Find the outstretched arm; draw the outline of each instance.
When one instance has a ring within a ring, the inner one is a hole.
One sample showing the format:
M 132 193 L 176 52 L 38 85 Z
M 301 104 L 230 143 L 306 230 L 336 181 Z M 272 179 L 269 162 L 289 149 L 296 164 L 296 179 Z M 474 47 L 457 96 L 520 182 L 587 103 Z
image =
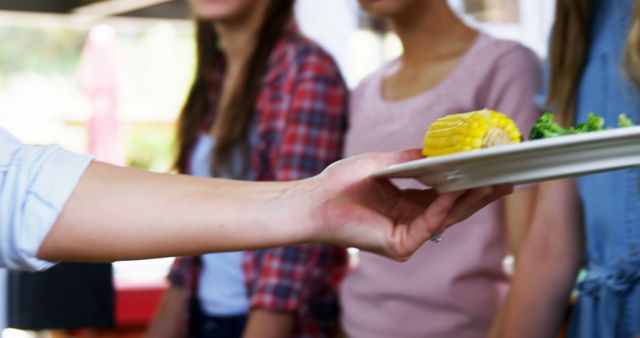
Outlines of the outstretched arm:
M 485 188 L 441 195 L 432 190 L 398 190 L 389 181 L 370 179 L 370 173 L 389 165 L 419 158 L 419 152 L 413 152 L 390 154 L 369 154 L 337 162 L 319 176 L 304 181 L 269 183 L 242 182 L 156 174 L 94 162 L 90 164 L 38 252 L 40 258 L 57 261 L 106 261 L 189 255 L 210 252 L 260 248 L 307 242 L 323 242 L 353 246 L 404 261 L 433 234 L 469 216 L 489 203 L 511 192 L 511 187 Z
M 250 249 L 305 240 L 308 235 L 303 226 L 295 227 L 283 225 L 289 216 L 289 208 L 284 208 L 279 199 L 295 186 L 275 183 L 253 183 L 225 180 L 199 178 L 190 176 L 157 174 L 95 162 L 88 167 L 48 236 L 40 249 L 40 257 L 52 260 L 79 260 L 101 261 L 135 259 L 166 256 L 185 256 L 206 252 L 229 251 L 245 248 Z

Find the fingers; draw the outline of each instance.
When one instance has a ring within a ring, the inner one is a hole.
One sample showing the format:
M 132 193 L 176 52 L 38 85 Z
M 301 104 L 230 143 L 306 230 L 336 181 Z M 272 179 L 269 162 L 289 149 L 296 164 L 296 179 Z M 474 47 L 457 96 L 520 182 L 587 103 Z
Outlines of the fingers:
M 400 207 L 395 211 L 396 215 L 386 220 L 394 228 L 388 235 L 382 250 L 383 255 L 398 261 L 405 261 L 436 232 L 440 229 L 451 208 L 456 204 L 456 200 L 464 193 L 452 193 L 443 195 L 439 195 L 433 190 L 427 190 L 423 191 L 415 190 L 405 190 L 403 194 Z M 425 203 L 421 198 L 426 200 L 427 206 Z
M 401 152 L 382 153 L 368 154 L 363 156 L 368 156 L 372 157 L 374 164 L 377 168 L 375 169 L 381 169 L 392 165 L 420 159 L 425 158 L 421 155 L 421 151 L 417 149 L 410 149 L 412 150 L 399 151 Z
M 369 179 L 372 173 L 392 165 L 406 162 L 423 158 L 418 150 L 407 150 L 407 151 L 384 153 L 372 153 L 364 154 L 344 159 L 333 164 L 326 169 L 321 176 L 331 176 L 352 182 L 360 181 L 364 179 Z
M 425 209 L 432 204 L 435 199 L 440 196 L 434 189 L 406 189 L 401 191 L 402 195 L 402 199 L 406 202 L 412 205 L 419 206 Z
M 495 193 L 499 194 L 502 197 L 506 196 L 514 192 L 514 186 L 511 184 L 502 184 L 504 185 L 500 185 L 494 186 Z
M 409 194 L 405 193 L 407 198 L 415 199 L 421 197 L 428 201 L 432 201 L 422 215 L 418 217 L 412 223 L 407 230 L 407 238 L 404 242 L 407 257 L 410 255 L 434 235 L 444 232 L 448 227 L 469 217 L 487 205 L 506 195 L 510 194 L 513 190 L 512 185 L 500 185 L 500 186 L 480 188 L 467 191 L 455 192 L 440 195 L 434 198 L 428 198 L 433 191 L 413 191 Z
M 499 186 L 479 188 L 468 191 L 463 196 L 450 211 L 444 222 L 445 227 L 448 227 L 469 217 L 489 204 L 513 192 L 513 185 L 499 185 Z
M 427 208 L 425 212 L 412 223 L 409 230 L 410 241 L 407 241 L 415 246 L 415 250 L 432 236 L 444 230 L 446 225 L 445 221 L 453 208 L 458 204 L 457 202 L 464 194 L 464 192 L 454 192 L 438 196 Z
M 487 198 L 493 194 L 494 190 L 492 187 L 485 187 L 467 191 L 457 202 L 455 206 L 451 209 L 444 222 L 445 229 L 455 223 L 467 218 L 479 210 L 482 204 Z
M 401 222 L 395 224 L 395 229 L 392 233 L 387 246 L 382 250 L 385 255 L 399 261 L 407 260 L 416 250 L 434 235 L 441 233 L 449 226 L 467 218 L 482 208 L 500 198 L 512 192 L 514 188 L 510 185 L 501 185 L 438 195 L 434 190 L 403 190 L 401 206 L 394 211 L 394 216 L 384 222 L 392 221 L 394 217 Z M 405 223 L 408 219 L 412 218 L 410 214 L 416 215 L 416 210 L 421 210 L 427 208 L 410 222 Z

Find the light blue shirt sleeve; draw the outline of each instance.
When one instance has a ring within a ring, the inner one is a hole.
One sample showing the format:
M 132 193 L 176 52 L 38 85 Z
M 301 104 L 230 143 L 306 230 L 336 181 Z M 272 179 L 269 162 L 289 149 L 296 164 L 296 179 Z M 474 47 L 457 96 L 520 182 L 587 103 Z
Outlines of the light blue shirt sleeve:
M 33 146 L 24 144 L 0 127 L 0 267 L 29 270 L 44 270 L 55 263 L 41 260 L 36 257 L 39 248 L 55 222 L 92 158 L 66 151 L 57 146 Z

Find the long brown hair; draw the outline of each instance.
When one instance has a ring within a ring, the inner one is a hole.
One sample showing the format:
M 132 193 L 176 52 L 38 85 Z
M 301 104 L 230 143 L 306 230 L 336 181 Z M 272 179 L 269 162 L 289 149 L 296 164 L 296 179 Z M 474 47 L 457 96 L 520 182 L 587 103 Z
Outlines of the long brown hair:
M 556 4 L 556 17 L 552 32 L 549 64 L 550 62 L 550 84 L 547 105 L 555 108 L 561 117 L 561 122 L 566 125 L 572 124 L 575 116 L 576 104 L 576 94 L 583 69 L 587 59 L 590 37 L 589 31 L 590 21 L 590 0 L 558 0 Z
M 553 107 L 559 115 L 563 124 L 569 125 L 574 122 L 576 111 L 577 92 L 580 80 L 588 55 L 590 38 L 591 8 L 591 0 L 558 0 L 556 4 L 556 18 L 552 32 L 550 55 L 550 63 L 551 69 L 549 93 L 546 104 Z M 624 58 L 624 67 L 631 80 L 640 85 L 640 0 L 636 0 L 631 27 L 628 34 Z
M 625 48 L 624 64 L 626 72 L 630 78 L 635 84 L 640 86 L 640 0 L 636 0 L 633 15 L 633 20 L 629 31 Z
M 292 17 L 294 0 L 269 0 L 265 17 L 258 34 L 256 45 L 248 62 L 245 66 L 243 78 L 233 94 L 225 111 L 215 122 L 220 133 L 216 135 L 216 146 L 213 152 L 212 172 L 217 175 L 223 170 L 233 175 L 231 157 L 233 148 L 238 145 L 242 146 L 245 159 L 249 158 L 249 147 L 247 143 L 247 133 L 254 114 L 256 101 L 262 84 L 261 80 L 268 64 L 270 55 L 286 26 Z M 179 172 L 184 173 L 188 170 L 190 154 L 197 141 L 199 133 L 216 112 L 215 102 L 211 102 L 212 74 L 224 64 L 224 57 L 218 47 L 218 37 L 210 21 L 196 20 L 197 61 L 195 78 L 178 122 L 178 130 L 177 141 L 179 150 L 175 165 Z M 245 174 L 247 169 L 245 164 L 243 169 Z

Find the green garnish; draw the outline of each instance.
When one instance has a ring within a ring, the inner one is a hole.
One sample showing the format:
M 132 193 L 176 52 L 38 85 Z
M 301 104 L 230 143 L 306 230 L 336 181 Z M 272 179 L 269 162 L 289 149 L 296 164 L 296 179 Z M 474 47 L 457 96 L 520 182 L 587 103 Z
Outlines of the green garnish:
M 618 116 L 618 127 L 622 128 L 635 126 L 635 125 L 632 120 L 627 117 L 626 114 L 623 113 Z
M 553 113 L 546 112 L 537 120 L 530 133 L 530 140 L 544 139 L 558 136 L 578 134 L 604 130 L 605 119 L 602 117 L 592 113 L 588 113 L 587 121 L 581 123 L 574 127 L 564 128 L 554 122 Z M 635 126 L 632 120 L 628 118 L 625 114 L 620 114 L 618 117 L 618 127 L 622 128 Z
M 575 127 L 576 128 L 572 127 L 568 130 L 570 134 L 576 134 L 597 131 L 604 130 L 604 125 L 605 119 L 592 113 L 589 113 L 588 116 L 587 121 L 579 124 Z
M 553 113 L 546 112 L 538 119 L 530 132 L 530 136 L 529 139 L 532 140 L 542 139 L 559 136 L 566 135 L 568 134 L 568 130 L 562 127 L 554 122 Z

